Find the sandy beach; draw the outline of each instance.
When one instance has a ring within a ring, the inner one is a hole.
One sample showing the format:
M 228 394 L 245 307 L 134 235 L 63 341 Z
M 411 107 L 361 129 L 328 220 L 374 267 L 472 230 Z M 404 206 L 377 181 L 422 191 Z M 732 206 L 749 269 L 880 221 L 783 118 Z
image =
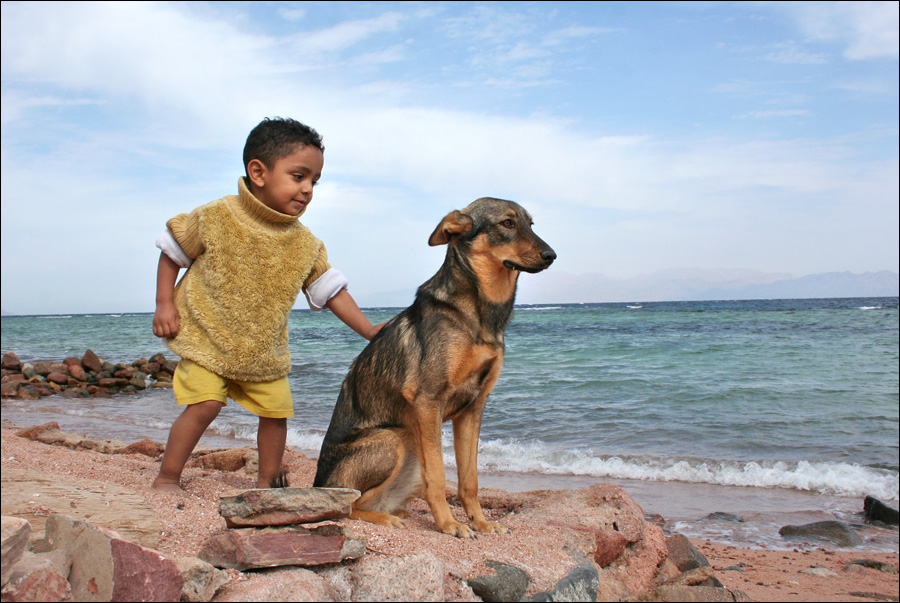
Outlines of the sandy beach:
M 208 536 L 224 526 L 217 510 L 219 496 L 228 491 L 253 487 L 253 473 L 194 467 L 186 469 L 183 482 L 190 495 L 187 499 L 151 491 L 148 486 L 158 470 L 158 459 L 141 454 L 109 454 L 40 443 L 16 435 L 19 428 L 4 421 L 2 431 L 3 513 L 28 519 L 34 526 L 33 540 L 41 535 L 43 518 L 55 511 L 77 516 L 88 508 L 87 502 L 26 495 L 16 491 L 15 475 L 39 476 L 50 482 L 61 480 L 99 484 L 113 496 L 125 491 L 149 508 L 160 526 L 156 549 L 171 556 L 195 556 Z M 756 601 L 898 601 L 898 554 L 820 548 L 812 550 L 767 550 L 743 548 L 696 539 L 692 543 L 706 556 L 720 581 L 728 588 L 740 590 Z M 439 556 L 464 556 L 498 546 L 507 551 L 516 548 L 516 557 L 523 565 L 553 562 L 528 546 L 529 533 L 516 533 L 507 537 L 493 535 L 465 542 L 437 534 L 424 501 L 414 501 L 410 506 L 411 516 L 406 530 L 394 530 L 346 520 L 367 535 L 370 554 L 405 555 L 427 550 Z M 285 455 L 292 487 L 310 486 L 316 463 L 297 451 Z M 874 569 L 853 562 L 865 559 L 883 563 L 895 568 L 893 572 Z M 472 566 L 472 575 L 484 569 Z

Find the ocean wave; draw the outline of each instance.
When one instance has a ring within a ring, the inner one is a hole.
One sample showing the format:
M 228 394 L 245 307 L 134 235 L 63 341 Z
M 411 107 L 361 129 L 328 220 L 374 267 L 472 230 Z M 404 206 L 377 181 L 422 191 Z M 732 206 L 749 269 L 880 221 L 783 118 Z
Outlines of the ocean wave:
M 479 470 L 485 472 L 538 473 L 548 475 L 575 475 L 614 479 L 628 479 L 646 481 L 671 481 L 732 486 L 793 489 L 835 496 L 862 497 L 870 495 L 885 501 L 894 501 L 900 498 L 900 482 L 896 471 L 839 462 L 725 461 L 693 458 L 689 459 L 595 455 L 589 451 L 555 450 L 540 442 L 522 442 L 511 440 L 487 440 L 481 442 L 479 448 Z M 290 431 L 287 443 L 296 449 L 318 453 L 325 434 L 320 431 Z M 446 466 L 455 468 L 455 456 L 452 445 L 452 435 L 444 428 L 444 461 Z
M 553 450 L 541 443 L 527 443 L 494 440 L 482 442 L 479 454 L 479 467 L 485 471 L 529 472 L 556 475 L 581 475 L 606 478 L 654 481 L 674 481 L 732 486 L 793 489 L 829 495 L 862 497 L 868 495 L 884 500 L 897 500 L 900 483 L 897 472 L 847 463 L 799 461 L 794 463 L 778 461 L 753 461 L 745 462 L 713 460 L 595 455 L 588 451 L 567 451 Z M 455 463 L 452 448 L 445 451 L 445 460 L 450 466 Z

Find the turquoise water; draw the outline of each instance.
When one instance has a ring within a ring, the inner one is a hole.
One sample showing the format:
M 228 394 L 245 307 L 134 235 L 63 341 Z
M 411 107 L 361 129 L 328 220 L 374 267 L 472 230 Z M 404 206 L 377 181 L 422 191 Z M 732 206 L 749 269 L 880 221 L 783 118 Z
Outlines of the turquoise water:
M 870 494 L 889 502 L 898 500 L 898 453 L 900 341 L 897 297 L 887 298 L 602 304 L 518 307 L 508 331 L 505 368 L 486 409 L 479 462 L 482 473 L 511 490 L 510 482 L 534 483 L 538 476 L 568 481 L 605 479 L 788 491 L 855 500 Z M 292 384 L 297 415 L 290 423 L 289 444 L 316 457 L 344 374 L 366 343 L 330 314 L 294 311 L 291 316 Z M 151 314 L 2 317 L 2 352 L 14 351 L 24 360 L 59 360 L 92 349 L 105 360 L 130 362 L 160 352 L 174 357 L 150 331 Z M 63 416 L 73 423 L 70 430 L 127 440 L 149 437 L 162 440 L 177 413 L 170 391 L 158 390 L 109 400 L 76 401 L 48 398 L 35 402 L 3 402 L 4 419 L 34 424 Z M 212 438 L 255 440 L 256 419 L 235 405 L 228 406 L 213 426 Z M 388 320 L 398 309 L 365 310 L 373 322 Z M 450 429 L 445 431 L 446 463 L 454 467 Z

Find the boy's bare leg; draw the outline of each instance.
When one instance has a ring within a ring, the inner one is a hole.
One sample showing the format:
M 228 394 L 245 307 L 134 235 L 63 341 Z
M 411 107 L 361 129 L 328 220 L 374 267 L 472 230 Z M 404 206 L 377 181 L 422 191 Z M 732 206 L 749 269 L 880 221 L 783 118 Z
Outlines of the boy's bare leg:
M 273 418 L 259 417 L 258 443 L 259 466 L 257 488 L 271 488 L 280 474 L 282 461 L 286 443 L 287 425 L 287 418 Z
M 174 422 L 169 434 L 159 473 L 151 487 L 155 489 L 185 494 L 179 485 L 182 472 L 187 461 L 204 432 L 219 413 L 223 405 L 217 401 L 210 400 L 187 406 L 178 419 Z

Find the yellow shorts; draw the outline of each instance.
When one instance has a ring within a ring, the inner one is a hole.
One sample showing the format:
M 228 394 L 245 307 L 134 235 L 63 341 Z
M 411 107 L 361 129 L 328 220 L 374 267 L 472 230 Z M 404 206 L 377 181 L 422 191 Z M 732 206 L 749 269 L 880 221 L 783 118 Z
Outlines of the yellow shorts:
M 225 406 L 229 397 L 251 412 L 261 417 L 272 418 L 289 418 L 294 416 L 293 402 L 287 376 L 271 382 L 254 382 L 226 379 L 187 359 L 180 359 L 173 377 L 173 388 L 178 405 L 190 405 L 211 400 L 220 402 Z

